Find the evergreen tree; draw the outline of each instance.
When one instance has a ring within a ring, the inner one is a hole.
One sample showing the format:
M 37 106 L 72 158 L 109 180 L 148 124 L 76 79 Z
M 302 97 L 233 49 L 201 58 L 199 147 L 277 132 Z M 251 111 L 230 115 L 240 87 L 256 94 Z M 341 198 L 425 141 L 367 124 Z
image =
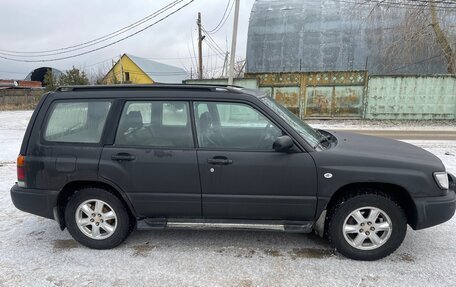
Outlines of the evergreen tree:
M 85 72 L 78 69 L 73 66 L 73 68 L 69 70 L 64 74 L 60 76 L 59 83 L 61 85 L 66 85 L 64 86 L 73 85 L 89 85 L 89 80 Z
M 53 73 L 51 69 L 48 69 L 44 77 L 43 84 L 45 87 L 46 91 L 52 91 L 56 89 L 59 85 L 59 81 L 55 75 Z

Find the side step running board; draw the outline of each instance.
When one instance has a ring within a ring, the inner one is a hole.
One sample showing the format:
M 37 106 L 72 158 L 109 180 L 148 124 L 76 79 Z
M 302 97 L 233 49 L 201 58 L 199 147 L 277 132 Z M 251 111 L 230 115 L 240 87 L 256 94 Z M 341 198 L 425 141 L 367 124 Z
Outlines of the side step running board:
M 186 229 L 221 230 L 253 230 L 276 231 L 302 233 L 308 233 L 312 232 L 313 226 L 313 222 L 307 221 L 277 221 L 255 220 L 221 220 L 197 219 L 147 218 L 146 219 L 138 220 L 137 225 L 137 230 L 146 230 L 175 229 Z

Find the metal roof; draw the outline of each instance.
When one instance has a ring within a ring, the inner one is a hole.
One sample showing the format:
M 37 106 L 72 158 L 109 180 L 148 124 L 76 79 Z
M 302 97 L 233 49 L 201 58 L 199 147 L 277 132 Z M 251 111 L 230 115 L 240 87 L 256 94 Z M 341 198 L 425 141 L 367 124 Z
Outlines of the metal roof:
M 63 73 L 63 72 L 57 69 L 50 67 L 39 67 L 30 72 L 25 78 L 24 80 L 29 81 L 38 81 L 43 82 L 44 80 L 44 75 L 46 74 L 47 70 L 51 70 L 53 76 L 59 78 Z M 35 79 L 35 77 L 38 77 L 38 79 Z
M 182 81 L 188 78 L 188 74 L 184 69 L 177 67 L 165 64 L 159 62 L 144 58 L 139 57 L 129 54 L 124 54 L 129 58 L 145 73 L 155 82 L 160 83 L 182 83 Z
M 399 53 L 389 52 L 389 47 L 403 37 L 403 31 L 399 29 L 403 24 L 403 20 L 407 15 L 407 9 L 388 9 L 382 6 L 378 8 L 375 17 L 369 18 L 372 9 L 372 5 L 357 5 L 355 1 L 331 0 L 256 0 L 251 11 L 247 47 L 247 62 L 246 71 L 250 73 L 279 72 L 295 72 L 299 71 L 308 72 L 358 70 L 368 70 L 372 74 L 389 74 L 393 73 L 416 74 L 447 74 L 446 63 L 439 46 L 434 38 L 433 33 L 429 34 L 429 42 L 424 46 L 414 48 L 413 52 L 407 53 L 406 49 Z M 456 17 L 449 15 L 444 18 L 447 25 L 456 23 Z

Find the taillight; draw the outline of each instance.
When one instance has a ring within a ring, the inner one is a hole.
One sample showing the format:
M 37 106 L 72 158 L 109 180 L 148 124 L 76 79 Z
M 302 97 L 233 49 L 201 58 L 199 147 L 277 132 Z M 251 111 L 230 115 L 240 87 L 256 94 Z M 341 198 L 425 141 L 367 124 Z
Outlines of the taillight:
M 21 155 L 19 155 L 17 159 L 17 175 L 18 185 L 20 186 L 25 187 L 25 156 Z

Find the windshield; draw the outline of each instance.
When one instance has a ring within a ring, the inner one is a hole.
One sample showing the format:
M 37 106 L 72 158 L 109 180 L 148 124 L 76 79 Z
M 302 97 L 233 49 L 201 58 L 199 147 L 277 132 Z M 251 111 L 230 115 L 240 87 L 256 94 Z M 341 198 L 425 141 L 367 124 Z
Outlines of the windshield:
M 269 97 L 266 96 L 259 99 L 262 101 L 277 114 L 284 120 L 290 124 L 294 130 L 312 146 L 315 147 L 319 145 L 322 137 L 318 132 L 304 122 L 298 117 L 289 110 L 278 103 Z

